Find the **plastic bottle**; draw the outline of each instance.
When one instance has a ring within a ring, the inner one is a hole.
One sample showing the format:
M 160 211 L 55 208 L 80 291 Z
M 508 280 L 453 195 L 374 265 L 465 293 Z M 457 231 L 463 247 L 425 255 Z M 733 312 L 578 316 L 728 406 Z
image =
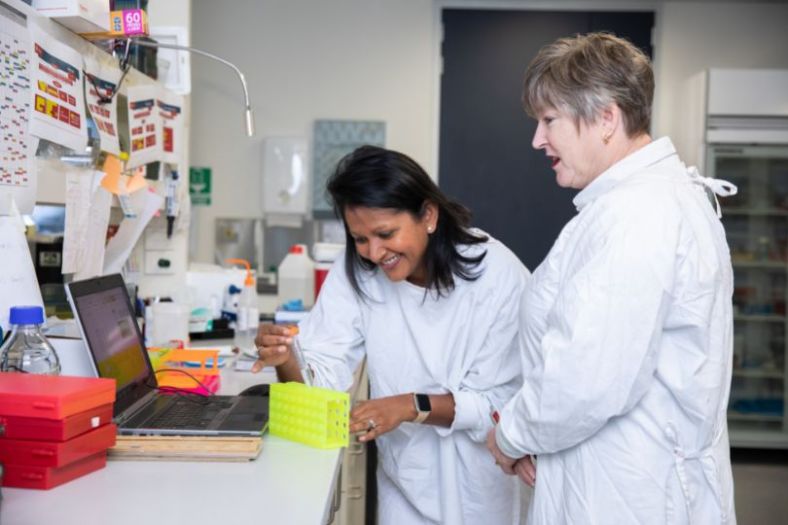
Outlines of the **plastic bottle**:
M 253 275 L 249 262 L 242 259 L 227 259 L 226 263 L 244 265 L 247 271 L 243 289 L 240 294 L 238 301 L 236 324 L 234 335 L 234 344 L 243 354 L 253 357 L 257 357 L 257 350 L 254 341 L 256 337 L 259 323 L 259 311 L 256 284 L 256 280 Z
M 327 276 L 328 272 L 336 259 L 340 257 L 344 252 L 345 248 L 345 244 L 323 243 L 315 243 L 313 246 L 313 254 L 315 261 L 315 298 L 317 299 L 321 287 Z
M 38 306 L 17 306 L 10 309 L 10 323 L 12 327 L 11 334 L 0 349 L 0 371 L 9 372 L 21 372 L 51 375 L 59 375 L 61 370 L 60 362 L 54 349 L 41 331 L 41 326 L 44 321 L 43 307 Z
M 315 297 L 314 278 L 315 264 L 306 252 L 306 247 L 301 244 L 296 244 L 290 247 L 289 252 L 278 267 L 278 305 L 294 299 L 301 299 L 305 308 L 310 308 L 314 303 Z

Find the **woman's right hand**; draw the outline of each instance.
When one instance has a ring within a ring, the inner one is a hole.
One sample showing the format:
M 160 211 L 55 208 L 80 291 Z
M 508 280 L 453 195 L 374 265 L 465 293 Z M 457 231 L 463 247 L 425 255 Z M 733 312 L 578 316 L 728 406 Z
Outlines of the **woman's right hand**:
M 261 323 L 258 328 L 258 332 L 255 341 L 258 353 L 258 359 L 252 367 L 252 372 L 257 372 L 265 367 L 272 366 L 276 367 L 288 362 L 291 358 L 292 354 L 290 346 L 292 342 L 291 327 L 284 325 L 277 325 L 269 323 Z

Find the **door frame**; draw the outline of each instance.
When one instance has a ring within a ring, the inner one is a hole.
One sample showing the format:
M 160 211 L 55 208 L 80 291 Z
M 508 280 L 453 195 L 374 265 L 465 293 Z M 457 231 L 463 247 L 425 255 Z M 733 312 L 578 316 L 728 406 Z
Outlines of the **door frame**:
M 660 54 L 657 52 L 660 44 L 662 11 L 664 2 L 652 0 L 616 0 L 585 2 L 574 0 L 561 1 L 557 6 L 557 0 L 550 1 L 516 0 L 432 0 L 433 8 L 432 57 L 433 84 L 432 103 L 433 110 L 429 172 L 438 184 L 440 179 L 439 167 L 440 147 L 441 85 L 443 66 L 441 50 L 444 34 L 441 12 L 445 9 L 470 9 L 536 11 L 649 11 L 654 12 L 654 23 L 651 40 L 654 57 L 652 61 L 652 66 L 656 76 L 660 68 Z M 660 92 L 655 90 L 650 131 L 653 136 L 655 115 L 660 105 Z

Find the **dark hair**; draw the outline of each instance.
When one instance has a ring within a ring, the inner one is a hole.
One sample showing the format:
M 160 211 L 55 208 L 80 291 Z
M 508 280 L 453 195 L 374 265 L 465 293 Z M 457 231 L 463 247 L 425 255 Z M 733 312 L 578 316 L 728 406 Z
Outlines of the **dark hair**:
M 424 257 L 427 277 L 426 290 L 435 290 L 439 297 L 455 288 L 454 275 L 468 281 L 476 280 L 481 273 L 474 270 L 485 257 L 486 251 L 476 256 L 466 256 L 458 252 L 457 246 L 461 244 L 478 244 L 489 240 L 486 236 L 468 231 L 471 215 L 467 208 L 443 194 L 435 183 L 415 161 L 401 153 L 374 146 L 362 146 L 344 157 L 327 183 L 327 189 L 331 197 L 336 215 L 344 222 L 346 234 L 346 273 L 354 290 L 361 297 L 365 296 L 358 283 L 356 272 L 357 267 L 370 271 L 376 268 L 375 264 L 359 255 L 343 214 L 348 207 L 379 208 L 407 212 L 417 219 L 422 218 L 427 202 L 434 203 L 438 210 L 438 219 L 435 231 L 430 236 Z

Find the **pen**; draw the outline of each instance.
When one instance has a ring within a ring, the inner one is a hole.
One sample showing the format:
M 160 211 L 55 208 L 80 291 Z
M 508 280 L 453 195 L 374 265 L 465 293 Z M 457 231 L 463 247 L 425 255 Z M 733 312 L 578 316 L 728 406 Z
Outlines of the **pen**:
M 313 382 L 313 377 L 311 368 L 308 365 L 303 355 L 303 351 L 298 340 L 298 326 L 292 326 L 290 330 L 292 338 L 292 350 L 299 368 L 301 372 L 304 382 L 308 386 L 312 386 Z
M 179 176 L 177 171 L 172 170 L 171 175 L 167 182 L 166 191 L 165 203 L 167 226 L 166 232 L 167 238 L 171 238 L 173 231 L 174 222 L 177 215 L 177 184 Z

